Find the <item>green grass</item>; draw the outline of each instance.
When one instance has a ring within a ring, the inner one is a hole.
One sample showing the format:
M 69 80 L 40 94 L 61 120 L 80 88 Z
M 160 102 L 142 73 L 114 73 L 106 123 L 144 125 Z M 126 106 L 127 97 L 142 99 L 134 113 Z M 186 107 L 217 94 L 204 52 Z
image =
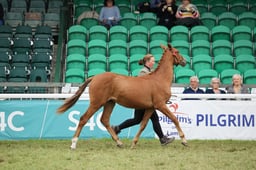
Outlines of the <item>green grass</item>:
M 189 170 L 213 170 L 217 169 L 226 170 L 251 170 L 256 169 L 256 141 L 242 141 L 222 140 L 218 141 L 198 140 L 189 140 L 189 147 L 185 147 L 180 144 L 181 140 L 176 140 L 172 143 L 166 146 L 161 146 L 158 140 L 152 139 L 143 139 L 141 138 L 138 143 L 136 149 L 130 149 L 131 139 L 123 139 L 124 147 L 119 149 L 111 139 L 100 139 L 78 140 L 77 149 L 73 151 L 69 149 L 71 142 L 70 140 L 36 140 L 14 141 L 0 141 L 0 169 L 7 170 L 45 170 L 43 169 L 52 170 L 124 170 L 154 170 L 158 169 L 164 170 L 168 169 Z

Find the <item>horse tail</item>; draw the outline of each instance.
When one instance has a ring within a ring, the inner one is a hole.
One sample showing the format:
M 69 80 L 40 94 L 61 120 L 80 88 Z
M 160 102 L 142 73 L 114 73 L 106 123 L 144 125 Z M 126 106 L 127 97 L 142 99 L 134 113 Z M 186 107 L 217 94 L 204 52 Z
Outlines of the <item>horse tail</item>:
M 66 100 L 62 106 L 61 106 L 57 109 L 57 113 L 62 113 L 64 112 L 75 104 L 79 98 L 82 94 L 85 89 L 90 82 L 91 82 L 92 78 L 90 78 L 86 80 L 82 86 L 80 86 L 76 93 L 71 97 L 67 99 Z

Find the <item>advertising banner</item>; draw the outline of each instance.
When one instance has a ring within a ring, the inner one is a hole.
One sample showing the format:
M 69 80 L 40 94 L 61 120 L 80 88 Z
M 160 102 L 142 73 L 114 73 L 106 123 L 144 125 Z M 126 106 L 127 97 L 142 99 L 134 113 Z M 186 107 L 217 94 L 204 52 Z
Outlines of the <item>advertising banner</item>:
M 255 101 L 251 101 L 229 100 L 225 101 L 221 100 L 181 100 L 179 101 L 174 101 L 170 104 L 167 104 L 168 108 L 175 114 L 184 132 L 187 139 L 228 139 L 251 140 L 256 140 L 256 135 L 255 131 L 256 119 Z M 86 110 L 89 104 L 89 100 L 80 100 L 71 108 L 63 114 L 57 114 L 56 110 L 64 102 L 60 100 L 6 100 L 0 102 L 0 140 L 36 139 L 55 139 L 72 138 L 78 124 L 80 117 Z M 83 138 L 109 138 L 110 136 L 100 121 L 102 110 L 100 108 L 91 118 L 84 127 L 80 137 Z M 126 108 L 116 104 L 110 119 L 111 126 L 119 124 L 125 120 L 133 117 L 133 109 Z M 179 136 L 174 123 L 159 111 L 159 120 L 165 135 L 174 136 L 179 140 Z M 138 131 L 139 125 L 137 125 L 123 130 L 118 136 L 122 138 L 133 138 Z M 156 136 L 153 130 L 151 121 L 150 121 L 140 137 L 152 138 Z

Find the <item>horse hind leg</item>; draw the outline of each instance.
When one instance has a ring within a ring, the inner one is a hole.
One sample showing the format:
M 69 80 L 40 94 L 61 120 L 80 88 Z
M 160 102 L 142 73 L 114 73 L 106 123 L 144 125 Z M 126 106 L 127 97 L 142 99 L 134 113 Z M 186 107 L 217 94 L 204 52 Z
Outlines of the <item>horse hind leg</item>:
M 164 114 L 170 119 L 171 119 L 174 124 L 175 124 L 176 128 L 178 131 L 180 137 L 182 141 L 182 144 L 185 146 L 187 146 L 187 142 L 185 138 L 185 136 L 180 126 L 179 122 L 176 117 L 168 108 L 165 104 L 160 108 L 158 110 Z
M 72 139 L 71 149 L 76 149 L 77 142 L 83 127 L 84 127 L 84 126 L 91 117 L 101 106 L 93 106 L 90 104 L 89 108 L 87 110 L 80 118 L 80 120 L 78 126 L 74 135 Z
M 140 124 L 140 128 L 138 132 L 134 138 L 132 143 L 131 148 L 134 149 L 138 141 L 141 134 L 145 128 L 149 120 L 149 119 L 151 116 L 154 110 L 152 109 L 149 109 L 145 110 L 143 118 Z
M 117 144 L 118 147 L 122 147 L 123 144 L 119 139 L 117 135 L 111 127 L 109 121 L 110 123 L 110 117 L 113 109 L 115 105 L 115 102 L 111 101 L 108 101 L 104 106 L 103 113 L 101 119 L 102 124 L 103 124 L 110 134 L 112 138 Z

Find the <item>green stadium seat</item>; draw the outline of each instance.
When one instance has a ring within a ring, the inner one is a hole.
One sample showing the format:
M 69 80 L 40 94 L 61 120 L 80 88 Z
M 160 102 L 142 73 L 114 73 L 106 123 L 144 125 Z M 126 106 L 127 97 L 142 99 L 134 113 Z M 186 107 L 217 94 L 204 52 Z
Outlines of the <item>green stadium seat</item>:
M 86 53 L 86 45 L 85 41 L 81 40 L 79 40 L 76 39 L 68 41 L 67 46 L 67 55 L 76 54 L 80 54 L 85 55 Z
M 132 40 L 131 42 L 130 40 L 129 49 L 128 47 L 129 52 L 129 56 L 131 56 L 135 54 L 142 54 L 144 55 L 148 53 L 148 43 L 146 41 L 140 40 Z
M 245 12 L 241 13 L 238 17 L 238 24 L 241 25 L 245 25 L 251 28 L 251 29 L 255 29 L 254 28 L 256 25 L 256 14 L 252 12 Z
M 48 1 L 48 4 L 47 13 L 59 13 L 61 8 L 63 5 L 63 1 L 61 0 L 51 0 L 53 1 Z
M 211 46 L 209 41 L 205 40 L 195 40 L 197 41 L 193 41 L 193 43 L 191 45 L 191 51 L 192 57 L 193 57 L 197 55 L 203 54 L 207 55 L 211 55 Z
M 6 38 L 11 40 L 13 37 L 12 27 L 8 25 L 0 25 L 0 39 L 4 38 L 5 40 Z
M 134 26 L 130 28 L 129 37 L 130 37 L 130 41 L 137 40 L 145 40 L 143 41 L 148 42 L 148 30 L 145 26 L 139 25 L 135 25 L 137 26 Z
M 85 69 L 86 63 L 86 59 L 84 55 L 80 54 L 72 54 L 68 56 L 67 55 L 66 65 L 66 69 L 70 69 L 75 68 L 80 69 L 84 71 Z
M 108 41 L 108 32 L 107 28 L 101 25 L 97 25 L 92 27 L 89 29 L 89 40 L 94 40 L 98 39 L 99 40 Z
M 188 42 L 189 40 L 189 31 L 187 27 L 185 26 L 177 25 L 179 26 L 175 26 L 170 29 L 170 37 L 171 41 L 181 40 L 186 41 Z
M 251 69 L 255 69 L 256 66 L 255 63 L 256 62 L 254 56 L 252 55 L 244 54 L 240 54 L 242 55 L 238 55 L 235 60 L 236 62 L 235 66 L 237 67 L 234 67 L 242 73 L 246 72 L 246 71 Z
M 68 33 L 68 40 L 79 39 L 85 41 L 87 40 L 87 29 L 84 27 L 80 25 L 74 25 L 70 27 L 69 26 Z
M 179 50 L 179 53 L 182 54 L 189 55 L 190 57 L 190 46 L 188 42 L 184 40 L 176 40 L 171 42 L 172 46 Z
M 222 55 L 220 54 L 225 55 L 232 55 L 232 45 L 230 41 L 226 40 L 217 40 L 213 42 L 212 45 L 212 53 L 213 57 L 217 56 L 218 55 Z
M 129 30 L 130 29 L 134 26 L 138 24 L 138 20 L 137 15 L 131 12 L 127 13 L 124 13 L 120 20 L 120 25 L 124 26 L 125 27 Z
M 14 67 L 16 68 L 12 68 L 10 71 L 9 77 L 8 80 L 10 82 L 26 82 L 28 81 L 28 77 L 30 73 L 30 71 L 23 67 Z
M 30 54 L 32 50 L 31 45 L 32 45 L 30 40 L 29 40 L 25 38 L 21 38 L 17 39 L 14 39 L 13 52 L 15 54 L 21 53 Z
M 210 33 L 208 32 L 210 32 L 209 28 L 203 25 L 198 25 L 200 26 L 196 26 L 192 27 L 191 31 L 190 32 L 190 36 L 191 42 L 193 42 L 197 40 L 203 40 L 210 41 L 210 35 L 209 37 Z
M 88 42 L 88 54 L 89 56 L 93 54 L 101 54 L 105 56 L 106 56 L 107 52 L 107 44 L 104 40 L 94 39 L 96 40 L 92 40 Z
M 204 26 L 208 27 L 209 31 L 210 30 L 215 26 L 216 26 L 217 22 L 217 17 L 214 13 L 210 12 L 206 12 L 202 14 L 201 15 L 200 19 Z
M 100 12 L 103 6 L 104 6 L 103 1 L 94 1 L 94 11 L 95 11 L 100 14 Z
M 50 70 L 51 66 L 51 63 L 52 59 L 51 55 L 43 53 L 37 53 L 39 54 L 34 54 L 32 55 L 31 64 L 32 68 L 36 69 L 40 69 L 38 68 L 43 69 Z
M 109 31 L 109 38 L 110 42 L 112 40 L 122 40 L 126 42 L 128 41 L 128 31 L 126 27 L 119 25 L 115 25 L 117 26 L 112 26 Z
M 13 57 L 9 54 L 5 52 L 0 52 L 0 67 L 4 67 L 9 66 L 10 62 L 12 58 Z
M 11 3 L 10 6 L 10 12 L 18 12 L 22 13 L 27 12 L 27 6 L 28 8 L 27 3 L 27 1 L 25 0 L 13 0 L 9 3 Z
M 87 29 L 88 31 L 91 27 L 96 26 L 100 23 L 99 22 L 98 19 L 94 18 L 83 18 L 82 20 L 81 18 L 80 25 L 81 25 Z
M 209 5 L 209 12 L 211 12 L 215 14 L 216 15 L 217 15 L 224 12 L 228 11 L 228 5 L 226 1 L 227 0 L 210 0 L 208 1 Z
M 132 72 L 137 69 L 141 69 L 142 67 L 142 66 L 138 64 L 139 60 L 140 60 L 144 57 L 146 53 L 144 54 L 138 54 L 136 53 L 130 56 L 129 64 L 130 70 Z
M 249 6 L 249 11 L 256 13 L 256 2 L 251 2 Z
M 220 54 L 222 55 L 218 55 L 214 57 L 214 69 L 219 73 L 221 73 L 223 70 L 228 69 L 233 69 L 234 67 L 234 60 L 232 56 L 230 55 L 226 55 Z
M 182 69 L 178 69 L 175 73 L 175 83 L 182 84 L 189 84 L 190 80 L 191 75 L 192 76 L 195 76 L 196 75 L 194 71 L 192 69 L 184 68 L 180 68 Z
M 114 40 L 113 40 L 109 42 L 108 47 L 108 55 L 119 54 L 127 55 L 127 44 L 126 42 L 122 40 L 116 40 L 118 39 Z
M 204 1 L 198 3 L 194 3 L 196 2 L 193 0 L 193 4 L 195 4 L 197 8 L 201 15 L 202 14 L 206 12 L 209 12 L 209 7 L 208 3 L 204 3 L 206 2 Z
M 114 69 L 123 69 L 127 70 L 128 68 L 128 59 L 126 55 L 118 54 L 112 54 L 114 55 L 110 55 L 109 58 L 109 71 L 112 71 Z
M 136 69 L 131 72 L 131 76 L 136 77 L 138 76 L 141 70 L 141 68 L 137 68 L 139 69 Z
M 105 56 L 101 54 L 92 54 L 94 55 L 90 55 L 88 58 L 88 71 L 92 69 L 98 68 L 106 71 L 107 69 L 107 61 Z
M 85 74 L 83 70 L 77 69 L 70 69 L 66 71 L 65 76 L 65 82 L 68 83 L 83 83 L 85 79 Z
M 216 70 L 212 69 L 204 69 L 198 72 L 198 76 L 200 84 L 210 84 L 212 78 L 216 77 L 220 77 L 218 76 L 218 72 Z
M 252 31 L 250 27 L 243 25 L 239 25 L 235 27 L 232 30 L 232 37 L 233 41 L 242 40 L 252 40 Z
M 243 75 L 244 80 L 244 84 L 254 84 L 255 86 L 256 82 L 256 69 L 251 69 L 246 71 L 245 71 Z
M 46 4 L 44 0 L 32 0 L 31 2 L 30 0 L 29 11 L 32 12 L 36 12 L 45 13 L 46 11 Z
M 234 69 L 227 69 L 223 70 L 220 74 L 220 79 L 223 85 L 224 84 L 231 84 L 232 82 L 232 78 L 234 74 L 240 74 L 240 72 L 238 70 Z
M 39 82 L 39 79 L 36 77 L 40 77 L 40 82 L 48 82 L 47 73 L 45 69 L 32 69 L 31 71 L 30 69 L 30 74 L 29 81 L 32 82 Z
M 101 74 L 107 71 L 103 70 L 105 69 L 94 68 L 96 69 L 92 69 L 88 71 L 88 78 L 89 78 L 96 75 Z
M 110 72 L 122 75 L 129 76 L 129 74 L 128 70 L 119 68 L 117 68 L 110 71 Z
M 25 54 L 15 54 L 17 55 L 13 55 L 12 58 L 11 66 L 16 68 L 17 67 L 22 67 L 26 68 L 25 67 L 29 68 L 30 64 L 31 57 L 29 56 L 31 55 Z
M 160 45 L 162 44 L 163 45 L 167 46 L 167 41 L 163 40 L 154 40 L 150 42 L 149 45 L 149 53 L 154 54 L 152 55 L 161 54 L 163 53 L 163 50 Z
M 24 17 L 22 12 L 6 12 L 5 17 L 5 24 L 10 26 L 14 28 L 15 28 L 19 25 L 22 25 L 24 21 Z
M 198 54 L 200 55 L 193 56 L 192 61 L 192 68 L 197 75 L 201 70 L 208 69 L 212 69 L 212 60 L 211 56 L 202 54 Z
M 37 39 L 35 40 L 34 41 L 33 48 L 33 52 L 36 53 L 44 53 L 51 54 L 53 52 L 52 41 L 50 41 L 47 39 Z
M 211 31 L 211 39 L 213 42 L 217 40 L 226 40 L 230 41 L 231 39 L 231 33 L 230 29 L 226 26 L 220 25 L 213 27 Z
M 146 13 L 141 13 L 139 17 L 139 24 L 146 27 L 148 30 L 154 26 L 157 25 L 157 18 L 155 13 L 151 12 L 144 12 Z
M 12 52 L 11 45 L 12 41 L 8 38 L 1 38 L 0 41 L 1 39 L 0 44 L 0 52 L 3 53 L 11 54 Z
M 53 35 L 51 27 L 44 25 L 38 25 L 40 26 L 36 27 L 34 37 L 35 40 L 42 39 L 46 39 L 51 41 L 53 39 Z
M 244 2 L 240 2 L 232 3 L 232 0 L 229 6 L 229 11 L 235 13 L 233 14 L 238 15 L 244 12 L 247 12 L 248 10 L 248 4 Z
M 221 13 L 218 17 L 218 24 L 221 25 L 226 26 L 230 29 L 231 29 L 237 25 L 237 15 L 232 12 L 225 12 Z
M 162 26 L 158 25 L 153 27 L 149 30 L 150 40 L 150 41 L 157 40 L 162 40 L 168 42 L 169 38 L 169 33 L 168 29 L 164 26 Z
M 253 55 L 253 43 L 249 40 L 238 40 L 233 43 L 233 48 L 234 54 L 236 57 L 240 55 L 246 54 Z
M 154 54 L 153 55 L 155 59 L 155 63 L 154 68 L 158 68 L 157 67 L 162 57 L 163 53 L 162 51 L 162 53 Z
M 45 13 L 44 16 L 43 24 L 46 25 L 50 26 L 51 28 L 56 29 L 60 26 L 60 14 L 58 13 Z

